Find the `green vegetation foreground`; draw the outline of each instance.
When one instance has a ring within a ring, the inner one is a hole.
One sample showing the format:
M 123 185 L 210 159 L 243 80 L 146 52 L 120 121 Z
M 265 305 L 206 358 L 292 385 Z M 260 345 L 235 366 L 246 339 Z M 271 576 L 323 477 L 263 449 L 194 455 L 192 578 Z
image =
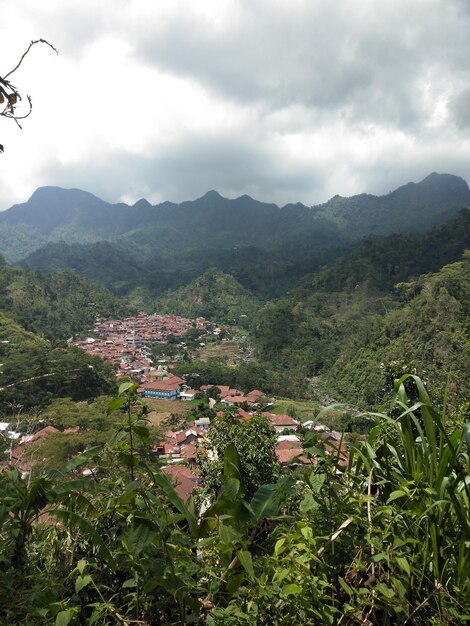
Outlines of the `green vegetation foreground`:
M 341 469 L 338 455 L 326 455 L 313 435 L 305 444 L 305 454 L 317 460 L 302 474 L 287 473 L 274 484 L 261 485 L 248 499 L 245 488 L 247 478 L 234 445 L 226 446 L 221 490 L 199 517 L 192 500 L 183 504 L 165 474 L 145 453 L 149 433 L 143 416 L 134 412 L 133 385 L 124 383 L 108 411 L 122 411 L 123 426 L 106 446 L 93 448 L 73 459 L 60 471 L 26 480 L 13 468 L 0 476 L 0 623 L 5 624 L 148 624 L 234 624 L 462 624 L 470 618 L 470 496 L 469 473 L 470 423 L 454 430 L 447 427 L 445 406 L 438 414 L 419 378 L 407 375 L 396 381 L 394 399 L 389 415 L 375 415 L 376 424 L 366 442 L 359 442 L 350 451 L 349 467 Z M 82 475 L 83 466 L 92 469 L 90 478 Z M 50 523 L 41 523 L 45 510 Z

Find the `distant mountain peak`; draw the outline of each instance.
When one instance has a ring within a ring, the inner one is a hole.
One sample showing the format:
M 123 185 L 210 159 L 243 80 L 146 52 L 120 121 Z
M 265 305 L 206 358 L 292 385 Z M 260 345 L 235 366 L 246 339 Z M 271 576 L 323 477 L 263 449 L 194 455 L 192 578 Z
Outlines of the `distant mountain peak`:
M 34 191 L 28 202 L 42 201 L 52 199 L 57 200 L 58 198 L 69 197 L 88 199 L 99 199 L 94 194 L 77 188 L 72 188 L 68 189 L 57 186 L 41 186 Z
M 134 208 L 139 208 L 152 207 L 151 203 L 147 200 L 144 198 L 142 198 L 140 199 L 131 206 Z
M 210 190 L 207 192 L 200 198 L 198 199 L 224 199 L 217 191 L 213 190 Z

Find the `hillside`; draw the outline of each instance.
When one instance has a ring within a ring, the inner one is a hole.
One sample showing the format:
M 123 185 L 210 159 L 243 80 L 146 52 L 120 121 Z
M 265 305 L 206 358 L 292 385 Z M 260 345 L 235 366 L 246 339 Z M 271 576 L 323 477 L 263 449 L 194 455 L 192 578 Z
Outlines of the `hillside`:
M 132 311 L 131 307 L 97 283 L 69 272 L 63 272 L 52 274 L 43 274 L 37 271 L 14 268 L 3 262 L 1 266 L 0 285 L 0 311 L 7 313 L 26 329 L 50 339 L 66 339 L 74 335 L 83 333 L 93 326 L 96 315 L 108 317 L 128 315 Z
M 102 394 L 112 394 L 115 390 L 114 376 L 110 367 L 97 358 L 91 358 L 81 350 L 74 348 L 57 348 L 45 339 L 25 330 L 4 313 L 0 312 L 0 386 L 1 390 L 0 409 L 4 414 L 15 414 L 48 404 L 53 397 L 69 397 L 75 400 L 83 400 Z
M 325 369 L 325 381 L 330 390 L 349 401 L 370 405 L 382 401 L 385 395 L 383 390 L 388 388 L 393 379 L 407 372 L 418 373 L 424 380 L 434 381 L 435 391 L 442 395 L 447 383 L 451 407 L 454 411 L 470 399 L 470 388 L 468 382 L 470 367 L 470 255 L 468 251 L 462 261 L 446 266 L 436 273 L 421 277 L 416 282 L 398 284 L 397 290 L 400 297 L 400 306 L 384 315 L 369 338 L 359 349 L 349 350 L 343 349 L 333 365 Z
M 208 318 L 214 321 L 229 321 L 240 323 L 245 317 L 251 320 L 261 304 L 250 292 L 245 289 L 231 276 L 213 269 L 208 271 L 187 285 L 156 300 L 155 305 L 157 310 L 162 313 L 172 312 L 190 318 L 201 316 Z
M 196 200 L 177 204 L 166 202 L 153 207 L 143 199 L 131 207 L 124 204 L 111 205 L 86 192 L 49 187 L 38 189 L 29 200 L 0 214 L 0 249 L 8 259 L 49 272 L 68 269 L 99 281 L 117 293 L 126 294 L 138 285 L 144 286 L 152 297 L 163 295 L 165 291 L 183 286 L 212 267 L 232 275 L 246 288 L 262 298 L 277 297 L 288 290 L 304 276 L 318 270 L 363 237 L 394 232 L 403 234 L 428 230 L 451 219 L 470 201 L 468 184 L 460 178 L 445 174 L 432 174 L 419 183 L 410 183 L 384 196 L 361 195 L 346 199 L 336 196 L 324 205 L 309 207 L 299 204 L 289 204 L 281 208 L 243 196 L 233 200 L 224 198 L 213 190 Z
M 465 372 L 463 362 L 469 358 L 468 332 L 458 310 L 467 306 L 468 261 L 459 261 L 470 240 L 470 210 L 448 224 L 424 235 L 391 236 L 366 242 L 325 269 L 307 278 L 288 297 L 267 304 L 260 311 L 254 329 L 254 337 L 258 358 L 309 376 L 321 374 L 331 394 L 341 399 L 369 406 L 382 400 L 391 382 L 380 369 L 380 364 L 395 361 L 416 363 L 419 373 L 428 372 L 435 374 L 455 371 L 454 392 L 462 402 L 466 392 L 463 387 Z M 443 264 L 457 262 L 455 273 L 461 288 L 451 291 L 458 304 L 449 307 L 446 320 L 441 319 L 441 338 L 447 324 L 450 335 L 449 353 L 444 353 L 440 362 L 435 355 L 440 351 L 434 345 L 435 336 L 429 337 L 425 328 L 433 328 L 433 315 L 422 295 L 412 304 L 420 293 L 440 293 L 440 287 L 428 285 L 427 273 L 436 271 L 435 286 L 447 280 L 450 270 L 442 269 Z M 405 340 L 394 342 L 390 339 L 391 328 L 403 319 Z M 396 290 L 394 285 L 405 281 L 411 284 Z M 423 316 L 411 314 L 423 308 Z M 364 367 L 358 366 L 362 357 Z M 415 335 L 416 343 L 409 339 Z

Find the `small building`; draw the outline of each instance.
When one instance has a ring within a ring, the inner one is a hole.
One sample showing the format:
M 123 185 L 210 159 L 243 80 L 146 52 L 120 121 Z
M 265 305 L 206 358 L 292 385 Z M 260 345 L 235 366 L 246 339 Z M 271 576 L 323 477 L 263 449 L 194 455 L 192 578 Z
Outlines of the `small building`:
M 137 391 L 138 395 L 145 398 L 152 398 L 170 400 L 178 400 L 180 393 L 180 389 L 184 381 L 180 378 L 170 373 L 164 378 L 160 380 L 156 380 L 153 382 L 146 382 L 141 384 Z
M 194 400 L 195 397 L 197 392 L 195 390 L 191 389 L 186 389 L 182 391 L 181 390 L 179 396 L 180 400 L 185 401 L 190 401 Z
M 263 412 L 262 415 L 267 418 L 272 427 L 278 432 L 282 432 L 287 429 L 290 430 L 297 430 L 299 427 L 299 422 L 294 419 L 288 415 L 282 414 L 277 414 L 267 413 Z

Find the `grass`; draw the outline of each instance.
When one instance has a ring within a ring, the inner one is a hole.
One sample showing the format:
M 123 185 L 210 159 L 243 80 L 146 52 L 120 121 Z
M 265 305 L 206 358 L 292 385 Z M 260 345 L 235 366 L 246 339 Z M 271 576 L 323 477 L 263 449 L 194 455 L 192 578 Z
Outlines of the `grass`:
M 158 426 L 173 413 L 185 418 L 191 407 L 191 403 L 182 402 L 177 400 L 175 401 L 159 399 L 154 399 L 146 398 L 145 401 L 151 409 L 148 415 L 149 422 L 153 426 Z
M 197 358 L 202 361 L 206 361 L 212 358 L 221 358 L 226 359 L 227 364 L 229 367 L 233 367 L 239 363 L 242 356 L 242 352 L 238 343 L 233 341 L 228 342 L 224 342 L 210 343 L 203 347 L 199 350 Z
M 286 399 L 274 399 L 275 407 L 270 411 L 276 414 L 286 414 L 290 415 L 295 419 L 297 419 L 302 422 L 312 419 L 317 415 L 321 407 L 318 402 L 309 400 L 305 401 Z

